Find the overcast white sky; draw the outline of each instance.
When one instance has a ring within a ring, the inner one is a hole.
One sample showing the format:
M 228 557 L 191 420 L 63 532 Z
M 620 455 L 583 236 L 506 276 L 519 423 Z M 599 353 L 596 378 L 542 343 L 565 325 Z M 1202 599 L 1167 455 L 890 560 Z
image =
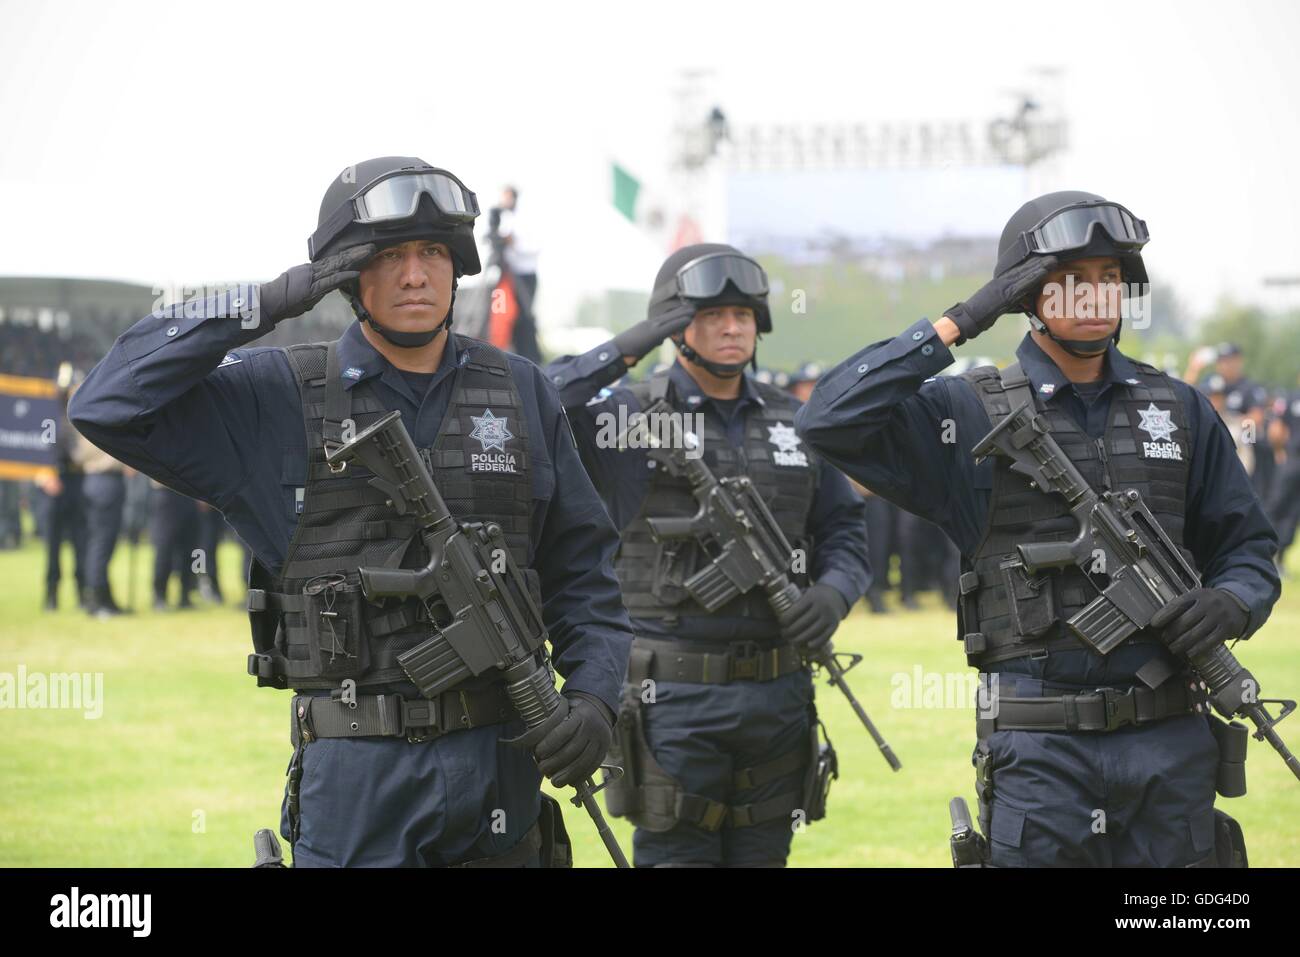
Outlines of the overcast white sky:
M 1032 65 L 1062 66 L 1073 148 L 1048 188 L 1082 188 L 1118 199 L 1148 221 L 1153 234 L 1146 258 L 1154 278 L 1173 282 L 1195 311 L 1204 312 L 1222 292 L 1257 298 L 1264 275 L 1300 275 L 1300 109 L 1300 6 L 1293 2 L 898 3 L 444 4 L 0 2 L 0 274 L 82 276 L 171 283 L 269 277 L 304 259 L 322 193 L 338 170 L 365 157 L 412 153 L 457 172 L 490 206 L 502 182 L 517 181 L 544 238 L 542 319 L 551 321 L 585 288 L 649 286 L 661 253 L 608 207 L 608 161 L 615 156 L 652 178 L 664 162 L 676 70 L 705 64 L 716 69 L 717 98 L 734 122 L 985 118 L 1001 111 Z

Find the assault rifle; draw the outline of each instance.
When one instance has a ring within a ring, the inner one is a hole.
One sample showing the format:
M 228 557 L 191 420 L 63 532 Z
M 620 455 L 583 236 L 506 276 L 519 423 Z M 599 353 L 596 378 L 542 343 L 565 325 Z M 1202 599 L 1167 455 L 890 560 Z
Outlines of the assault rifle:
M 653 538 L 661 544 L 695 540 L 710 560 L 681 583 L 688 593 L 710 613 L 752 589 L 760 587 L 778 617 L 795 604 L 803 593 L 787 574 L 794 551 L 761 495 L 745 475 L 718 479 L 700 456 L 691 454 L 698 446 L 698 437 L 684 430 L 678 413 L 662 400 L 651 405 L 624 433 L 619 444 L 643 443 L 649 456 L 675 476 L 685 477 L 700 508 L 694 516 L 647 518 Z M 825 671 L 831 684 L 842 692 L 893 770 L 900 770 L 900 763 L 846 683 L 845 674 L 861 661 L 862 655 L 835 652 L 830 641 L 807 660 Z M 667 423 L 667 435 L 660 434 L 656 423 Z
M 424 697 L 432 699 L 466 680 L 494 670 L 503 672 L 507 693 L 529 731 L 544 724 L 568 702 L 557 693 L 550 667 L 540 662 L 537 654 L 547 637 L 540 607 L 529 592 L 527 580 L 509 552 L 502 529 L 496 523 L 462 523 L 450 512 L 401 419 L 398 411 L 386 414 L 342 446 L 326 449 L 326 462 L 336 473 L 355 460 L 374 474 L 368 483 L 385 494 L 398 515 L 410 514 L 419 522 L 429 561 L 422 569 L 367 567 L 358 569 L 364 598 L 376 602 L 391 598 L 417 598 L 429 608 L 435 599 L 446 605 L 449 624 L 433 626 L 433 636 L 398 656 L 397 661 Z M 572 804 L 586 808 L 617 867 L 629 866 L 593 795 L 601 789 L 590 778 L 577 784 Z
M 1098 568 L 1109 580 L 1098 596 L 1065 623 L 1082 642 L 1102 655 L 1108 654 L 1130 636 L 1148 626 L 1155 613 L 1202 583 L 1199 576 L 1156 520 L 1135 489 L 1096 493 L 1055 441 L 1045 420 L 1037 414 L 1031 397 L 1020 403 L 972 449 L 978 462 L 994 453 L 1012 459 L 1011 470 L 1029 478 L 1032 487 L 1064 497 L 1079 528 L 1073 541 L 1018 544 L 1016 567 L 1027 579 L 1042 570 L 1078 566 L 1088 575 Z M 1188 662 L 1207 688 L 1212 705 L 1225 717 L 1246 716 L 1257 728 L 1253 736 L 1271 744 L 1299 779 L 1300 763 L 1273 728 L 1297 707 L 1292 700 L 1258 698 L 1259 683 L 1224 644 L 1210 651 L 1192 656 Z M 1269 703 L 1283 708 L 1275 719 L 1266 708 Z

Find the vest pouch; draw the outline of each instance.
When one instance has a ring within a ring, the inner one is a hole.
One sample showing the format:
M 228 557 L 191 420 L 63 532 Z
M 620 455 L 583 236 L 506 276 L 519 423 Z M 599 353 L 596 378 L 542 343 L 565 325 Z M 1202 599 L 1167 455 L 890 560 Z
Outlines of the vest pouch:
M 682 541 L 659 542 L 656 547 L 654 579 L 651 588 L 651 594 L 665 606 L 676 606 L 686 601 L 691 596 L 682 583 L 696 571 L 694 558 L 701 550 L 692 542 Z
M 364 619 L 366 603 L 358 575 L 328 574 L 309 579 L 303 588 L 303 609 L 310 659 L 316 674 L 327 679 L 341 679 L 359 676 L 369 668 L 369 651 Z
M 838 758 L 824 726 L 818 718 L 814 707 L 811 714 L 810 741 L 810 762 L 805 777 L 803 803 L 808 822 L 822 820 L 826 814 L 828 794 L 832 783 L 838 776 Z
M 1015 558 L 1002 562 L 1000 568 L 1013 628 L 1016 635 L 1032 638 L 1042 636 L 1052 627 L 1058 618 L 1054 584 L 1057 576 L 1046 574 L 1030 579 L 1019 559 Z
M 1250 730 L 1242 723 L 1237 721 L 1224 721 L 1213 715 L 1206 715 L 1219 749 L 1219 760 L 1216 771 L 1216 792 L 1221 796 L 1227 798 L 1239 797 L 1246 793 L 1245 763 Z

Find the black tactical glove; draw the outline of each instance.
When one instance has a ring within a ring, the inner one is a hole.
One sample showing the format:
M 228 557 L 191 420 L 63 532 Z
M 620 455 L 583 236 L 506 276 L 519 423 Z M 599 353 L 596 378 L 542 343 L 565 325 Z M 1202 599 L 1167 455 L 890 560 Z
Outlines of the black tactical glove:
M 328 293 L 359 277 L 361 267 L 377 253 L 377 247 L 374 243 L 341 250 L 316 262 L 294 266 L 275 279 L 258 286 L 259 327 L 263 322 L 273 324 L 282 319 L 296 317 L 306 312 Z
M 944 313 L 959 327 L 961 335 L 956 344 L 960 344 L 988 330 L 1000 316 L 1020 309 L 1020 303 L 1029 295 L 1035 293 L 1047 275 L 1060 263 L 1054 255 L 1032 258 L 987 283 L 966 301 L 956 304 Z
M 613 718 L 607 707 L 597 699 L 581 693 L 574 692 L 560 698 L 567 706 L 567 715 L 536 744 L 533 753 L 540 771 L 557 787 L 572 786 L 594 775 L 604 759 L 612 742 Z
M 1241 637 L 1248 623 L 1248 610 L 1236 596 L 1225 590 L 1212 588 L 1197 588 L 1177 599 L 1153 616 L 1150 623 L 1153 628 L 1163 628 L 1162 638 L 1174 654 L 1183 658 L 1190 658 L 1213 650 L 1218 644 Z
M 666 311 L 651 316 L 619 334 L 612 341 L 621 355 L 640 359 L 665 339 L 685 329 L 693 319 L 697 307 L 689 302 L 674 299 Z
M 779 620 L 783 637 L 795 645 L 801 653 L 812 655 L 816 653 L 826 644 L 849 609 L 844 597 L 831 585 L 815 584 L 805 590 L 802 596 Z

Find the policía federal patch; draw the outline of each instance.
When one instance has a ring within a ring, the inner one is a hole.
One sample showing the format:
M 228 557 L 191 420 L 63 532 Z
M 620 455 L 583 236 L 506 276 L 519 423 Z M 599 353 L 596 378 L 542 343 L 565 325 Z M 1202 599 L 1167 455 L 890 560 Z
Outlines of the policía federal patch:
M 506 448 L 506 443 L 516 437 L 508 430 L 508 416 L 496 417 L 490 409 L 485 409 L 482 416 L 470 416 L 474 428 L 469 433 L 469 437 L 478 441 L 481 447 L 480 451 L 470 453 L 469 471 L 476 472 L 517 473 L 516 455 Z
M 1140 443 L 1143 457 L 1150 458 L 1170 459 L 1181 461 L 1183 457 L 1181 445 L 1173 439 L 1173 434 L 1179 427 L 1172 421 L 1172 409 L 1160 409 L 1151 401 L 1145 409 L 1137 408 L 1140 421 L 1136 428 L 1147 432 L 1149 439 Z
M 791 425 L 778 422 L 775 426 L 767 426 L 770 442 L 775 448 L 773 455 L 774 464 L 783 466 L 808 467 L 807 453 L 797 448 L 802 442 Z

